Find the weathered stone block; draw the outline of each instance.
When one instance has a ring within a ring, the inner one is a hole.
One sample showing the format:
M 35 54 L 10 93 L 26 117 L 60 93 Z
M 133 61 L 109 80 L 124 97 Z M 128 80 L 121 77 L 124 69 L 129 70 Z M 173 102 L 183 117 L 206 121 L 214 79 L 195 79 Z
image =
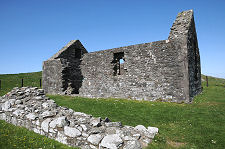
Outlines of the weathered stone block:
M 76 128 L 72 128 L 72 127 L 65 126 L 64 129 L 65 136 L 66 135 L 70 137 L 76 137 L 81 136 L 81 132 Z

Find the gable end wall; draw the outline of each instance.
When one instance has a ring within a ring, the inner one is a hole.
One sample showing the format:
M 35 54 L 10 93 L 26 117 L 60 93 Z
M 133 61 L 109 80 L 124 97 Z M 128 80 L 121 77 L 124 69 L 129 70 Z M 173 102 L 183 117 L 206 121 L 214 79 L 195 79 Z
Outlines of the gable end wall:
M 70 42 L 51 58 L 43 63 L 43 87 L 48 94 L 79 94 L 79 96 L 100 98 L 99 97 L 127 98 L 141 100 L 154 100 L 178 102 L 191 102 L 194 96 L 201 92 L 201 80 L 200 57 L 198 46 L 197 35 L 195 29 L 194 19 L 192 10 L 179 13 L 171 28 L 168 40 L 159 41 L 111 49 L 88 53 L 81 43 L 78 40 Z M 76 57 L 76 51 L 81 49 L 82 56 L 79 58 Z M 125 60 L 123 64 L 119 63 L 121 59 Z

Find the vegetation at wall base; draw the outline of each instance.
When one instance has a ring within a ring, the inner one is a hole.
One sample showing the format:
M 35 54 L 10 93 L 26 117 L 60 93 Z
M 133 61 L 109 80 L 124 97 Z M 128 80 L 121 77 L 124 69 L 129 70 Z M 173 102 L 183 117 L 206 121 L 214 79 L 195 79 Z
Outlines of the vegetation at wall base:
M 69 149 L 71 148 L 72 149 L 72 147 L 68 147 L 68 146 L 58 142 L 52 139 L 50 139 L 45 136 L 40 135 L 28 130 L 28 129 L 22 127 L 18 127 L 8 123 L 2 120 L 0 120 L 0 148 L 3 149 L 29 149 L 27 148 L 34 149 L 41 149 L 39 148 L 46 149 Z
M 141 124 L 145 126 L 154 126 L 159 128 L 159 134 L 154 139 L 148 148 L 156 149 L 161 148 L 163 149 L 168 148 L 194 149 L 205 148 L 212 149 L 210 148 L 223 149 L 225 145 L 224 137 L 225 138 L 225 85 L 225 79 L 220 79 L 212 77 L 208 77 L 209 83 L 209 87 L 206 87 L 205 76 L 202 76 L 203 80 L 202 87 L 203 85 L 203 91 L 200 95 L 196 96 L 192 104 L 182 104 L 162 102 L 137 101 L 121 99 L 94 99 L 66 96 L 59 96 L 47 95 L 51 98 L 55 100 L 58 105 L 65 106 L 74 110 L 91 114 L 96 117 L 108 118 L 113 121 L 121 121 L 123 125 L 128 125 L 135 126 Z M 14 137 L 19 137 L 19 127 L 13 126 L 2 121 L 0 121 L 0 149 L 3 145 L 9 148 L 14 144 L 9 143 L 16 138 Z M 33 148 L 37 142 L 25 141 L 27 143 Z M 39 138 L 40 142 L 39 148 L 45 148 L 40 144 L 44 144 Z M 20 144 L 14 141 L 16 146 L 20 149 Z M 8 136 L 3 135 L 8 131 Z M 56 146 L 57 142 L 51 142 Z M 11 129 L 8 127 L 15 127 L 15 129 Z M 29 137 L 30 132 L 25 135 Z M 56 148 L 67 148 L 59 146 Z M 34 134 L 38 136 L 43 137 L 37 134 Z M 52 145 L 47 147 L 52 148 Z M 25 128 L 21 128 L 25 130 Z

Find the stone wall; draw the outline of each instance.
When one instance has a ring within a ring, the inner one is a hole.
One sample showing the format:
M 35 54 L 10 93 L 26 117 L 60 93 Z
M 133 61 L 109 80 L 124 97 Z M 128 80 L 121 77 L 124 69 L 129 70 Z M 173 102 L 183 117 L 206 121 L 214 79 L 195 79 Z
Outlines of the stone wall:
M 63 94 L 75 94 L 79 93 L 79 88 L 81 87 L 82 83 L 83 77 L 80 70 L 80 65 L 82 56 L 87 52 L 86 50 L 80 42 L 79 40 L 72 40 L 64 47 L 61 50 L 48 60 L 43 62 L 43 73 L 42 77 L 43 83 L 43 88 L 47 93 L 54 94 L 62 93 Z
M 129 46 L 94 52 L 88 53 L 85 49 L 80 59 L 70 56 L 74 55 L 71 51 L 71 41 L 62 51 L 69 53 L 64 55 L 60 52 L 48 60 L 43 63 L 43 87 L 46 92 L 52 94 L 79 94 L 79 96 L 90 97 L 102 97 L 125 98 L 141 100 L 154 100 L 178 102 L 191 102 L 194 96 L 200 92 L 201 92 L 201 81 L 200 58 L 193 14 L 192 10 L 179 13 L 171 29 L 170 34 L 167 40 L 153 42 Z M 76 63 L 70 63 L 75 60 L 79 62 Z M 55 80 L 60 77 L 61 75 L 61 80 Z M 66 64 L 69 60 L 70 64 Z M 120 62 L 123 59 L 124 63 Z M 80 41 L 78 45 L 81 45 Z
M 129 126 L 124 126 L 119 122 L 111 122 L 108 118 L 102 119 L 99 117 L 97 118 L 90 115 L 72 110 L 65 107 L 58 106 L 54 101 L 45 96 L 43 89 L 24 87 L 22 88 L 15 88 L 10 92 L 2 97 L 0 97 L 0 119 L 8 122 L 18 126 L 22 126 L 27 128 L 39 134 L 44 135 L 48 137 L 70 146 L 77 146 L 83 149 L 102 149 L 106 148 L 113 149 L 140 149 L 147 146 L 158 132 L 158 128 L 154 127 L 145 128 L 142 124 L 135 127 Z
M 188 34 L 188 54 L 189 64 L 188 68 L 189 76 L 189 80 L 190 98 L 192 99 L 195 95 L 199 94 L 202 90 L 201 85 L 201 73 L 200 60 L 200 56 L 197 39 L 197 36 L 195 28 L 194 17 L 193 17 L 191 21 L 190 28 Z
M 179 99 L 185 101 L 184 89 L 182 88 L 183 78 L 184 77 L 181 71 L 182 67 L 177 59 L 178 51 L 175 46 L 173 42 L 168 40 L 164 40 L 155 42 L 124 47 L 90 53 L 85 54 L 82 60 L 81 67 L 82 73 L 84 77 L 83 83 L 80 91 L 80 95 L 88 97 L 105 97 L 126 98 L 150 100 L 162 99 L 173 100 Z M 123 53 L 124 64 L 123 65 L 123 73 L 119 74 L 115 68 L 115 65 L 117 68 L 117 60 L 115 60 L 115 55 L 118 55 L 119 53 Z
M 171 29 L 171 31 L 168 39 L 173 41 L 181 48 L 178 48 L 179 52 L 178 51 L 179 55 L 178 55 L 180 63 L 182 64 L 184 69 L 183 70 L 185 86 L 184 87 L 186 88 L 185 93 L 186 91 L 187 99 L 192 102 L 193 97 L 199 93 L 201 92 L 201 74 L 200 57 L 198 45 L 197 35 L 196 31 L 195 26 L 193 11 L 191 9 L 190 11 L 186 11 L 179 13 Z

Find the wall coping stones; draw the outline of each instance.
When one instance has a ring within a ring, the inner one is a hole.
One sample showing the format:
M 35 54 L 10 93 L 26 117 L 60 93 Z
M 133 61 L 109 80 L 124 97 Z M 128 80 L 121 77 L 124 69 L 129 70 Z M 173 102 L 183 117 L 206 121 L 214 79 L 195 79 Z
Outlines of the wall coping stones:
M 50 99 L 46 97 L 42 89 L 27 87 L 18 88 L 16 87 L 10 92 L 0 98 L 0 119 L 4 120 L 17 126 L 22 126 L 28 128 L 28 129 L 40 134 L 56 140 L 67 145 L 87 149 L 99 148 L 100 149 L 106 148 L 113 149 L 123 148 L 126 149 L 140 149 L 147 146 L 158 132 L 158 128 L 154 127 L 150 127 L 146 128 L 144 125 L 139 125 L 135 127 L 129 126 L 124 126 L 119 122 L 110 122 L 109 118 L 105 118 L 103 121 L 100 117 L 93 117 L 90 115 L 72 110 L 65 107 L 58 106 L 55 101 Z

